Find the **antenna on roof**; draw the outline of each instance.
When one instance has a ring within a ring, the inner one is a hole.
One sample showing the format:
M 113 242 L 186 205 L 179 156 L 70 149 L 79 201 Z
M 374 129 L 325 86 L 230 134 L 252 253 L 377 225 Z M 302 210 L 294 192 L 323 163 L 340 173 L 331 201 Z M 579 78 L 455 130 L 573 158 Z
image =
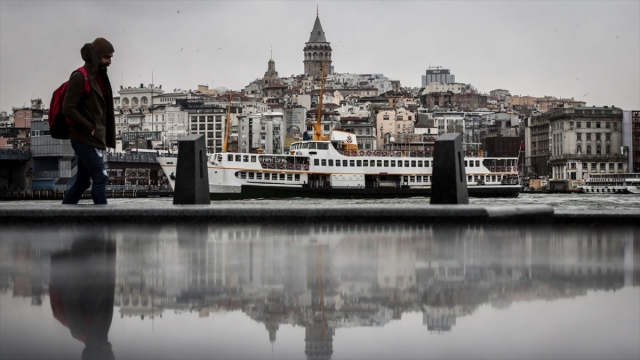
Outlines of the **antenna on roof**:
M 317 4 L 317 17 L 319 14 L 319 8 Z

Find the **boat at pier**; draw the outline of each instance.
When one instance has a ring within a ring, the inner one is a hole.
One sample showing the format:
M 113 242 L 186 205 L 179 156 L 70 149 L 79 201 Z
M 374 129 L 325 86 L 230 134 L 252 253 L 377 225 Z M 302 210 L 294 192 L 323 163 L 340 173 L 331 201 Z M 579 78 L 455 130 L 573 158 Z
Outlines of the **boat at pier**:
M 640 173 L 594 173 L 588 175 L 584 185 L 580 186 L 580 187 L 584 193 L 595 194 L 640 194 Z
M 207 164 L 210 196 L 215 199 L 280 198 L 293 197 L 328 198 L 385 198 L 431 196 L 433 156 L 426 151 L 374 150 L 351 149 L 356 142 L 355 134 L 337 130 L 332 134 L 343 133 L 329 141 L 301 141 L 291 145 L 289 154 L 217 153 L 209 155 Z M 517 197 L 521 190 L 518 180 L 518 157 L 504 158 L 479 157 L 468 151 L 464 159 L 469 197 Z M 176 174 L 177 157 L 158 157 L 158 162 L 166 174 Z M 170 185 L 175 189 L 175 176 L 169 176 Z

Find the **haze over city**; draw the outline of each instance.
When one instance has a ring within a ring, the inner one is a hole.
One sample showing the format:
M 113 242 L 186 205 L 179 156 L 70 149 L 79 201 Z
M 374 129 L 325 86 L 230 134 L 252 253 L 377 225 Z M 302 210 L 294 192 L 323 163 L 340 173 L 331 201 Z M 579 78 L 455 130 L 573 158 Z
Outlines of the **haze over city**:
M 303 74 L 303 47 L 309 36 L 317 10 L 333 52 L 333 64 L 335 73 L 381 73 L 405 87 L 421 87 L 421 77 L 429 66 L 442 66 L 451 70 L 459 82 L 471 84 L 481 92 L 502 88 L 516 95 L 571 97 L 595 106 L 612 105 L 626 109 L 640 109 L 640 1 L 495 2 L 487 1 L 454 2 L 424 1 L 403 2 L 331 1 L 308 2 L 276 1 L 173 1 L 151 2 L 1 1 L 0 9 L 0 110 L 10 111 L 12 107 L 28 104 L 31 98 L 41 98 L 47 104 L 53 90 L 68 77 L 71 71 L 81 65 L 80 46 L 100 36 L 109 39 L 116 49 L 110 72 L 113 88 L 152 83 L 171 89 L 197 89 L 198 84 L 238 91 L 263 74 L 272 56 L 280 76 Z

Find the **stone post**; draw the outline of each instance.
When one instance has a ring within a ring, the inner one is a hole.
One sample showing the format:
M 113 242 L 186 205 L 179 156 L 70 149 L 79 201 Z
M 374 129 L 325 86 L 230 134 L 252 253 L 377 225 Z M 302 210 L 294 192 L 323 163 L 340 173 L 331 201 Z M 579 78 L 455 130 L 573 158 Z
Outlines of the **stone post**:
M 186 137 L 179 142 L 178 162 L 176 170 L 176 174 L 175 187 L 173 205 L 199 204 L 210 204 L 208 173 L 207 165 L 208 161 L 206 151 L 204 134 L 198 135 L 190 135 Z
M 461 134 L 455 133 L 447 133 L 440 136 L 435 142 L 432 179 L 432 185 L 430 199 L 430 204 L 468 204 L 469 202 L 464 161 L 464 153 L 462 147 L 462 138 Z

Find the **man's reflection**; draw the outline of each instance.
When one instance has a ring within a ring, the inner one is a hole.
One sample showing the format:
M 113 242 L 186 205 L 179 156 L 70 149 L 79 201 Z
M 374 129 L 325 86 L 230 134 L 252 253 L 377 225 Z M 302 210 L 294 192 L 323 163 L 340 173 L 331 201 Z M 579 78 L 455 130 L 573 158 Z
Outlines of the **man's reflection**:
M 51 257 L 51 274 L 49 288 L 50 300 L 54 317 L 69 329 L 72 336 L 85 344 L 85 348 L 82 353 L 81 359 L 115 359 L 114 355 L 108 339 L 108 334 L 112 319 L 114 304 L 115 276 L 115 242 L 89 235 L 78 238 L 72 242 L 71 249 L 54 253 Z

